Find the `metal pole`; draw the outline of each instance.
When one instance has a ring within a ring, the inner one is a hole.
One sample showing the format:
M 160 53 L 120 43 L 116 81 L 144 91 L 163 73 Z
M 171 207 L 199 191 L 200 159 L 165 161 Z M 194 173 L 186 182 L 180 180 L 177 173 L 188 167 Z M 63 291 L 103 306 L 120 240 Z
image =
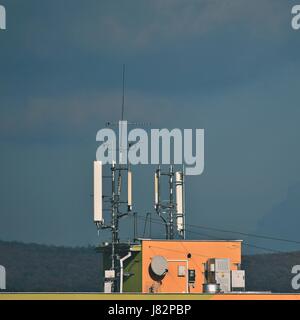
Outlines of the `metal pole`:
M 161 172 L 160 167 L 159 165 L 157 170 L 158 182 L 158 205 L 157 207 L 159 212 L 161 205 L 160 200 L 161 202 L 160 189 L 160 184 Z
M 151 240 L 152 237 L 152 225 L 151 227 L 152 221 L 152 212 L 148 213 L 150 214 L 150 218 L 149 231 L 149 236 Z
M 125 94 L 125 64 L 123 64 L 122 82 L 122 106 L 121 119 L 123 122 L 124 118 L 124 110 Z
M 186 224 L 185 219 L 186 215 L 185 206 L 185 169 L 183 164 L 182 171 L 182 186 L 183 198 L 182 196 L 183 200 L 183 238 L 185 241 L 186 237 L 186 230 L 185 226 Z
M 134 226 L 133 226 L 134 228 L 134 232 L 133 239 L 134 243 L 137 239 L 137 214 L 135 211 L 133 214 L 134 221 L 132 222 L 134 222 Z
M 127 255 L 120 259 L 120 293 L 123 293 L 123 283 L 124 267 L 124 261 L 129 258 L 131 257 L 131 253 L 130 251 Z
M 170 239 L 174 239 L 174 230 L 173 213 L 174 206 L 173 203 L 173 177 L 174 173 L 173 171 L 173 167 L 171 164 L 169 171 L 169 193 L 170 191 L 169 198 L 169 237 Z
M 111 268 L 115 274 L 115 278 L 113 282 L 112 291 L 113 292 L 115 292 L 116 288 L 116 277 L 117 273 L 116 266 L 116 248 L 115 248 L 118 236 L 117 234 L 116 215 L 116 205 L 115 196 L 116 198 L 115 191 L 115 163 L 113 163 L 111 168 L 112 174 L 112 197 L 111 201 L 112 205 L 111 207 L 112 213 L 112 220 L 111 224 L 112 234 L 112 252 L 111 259 L 112 257 Z

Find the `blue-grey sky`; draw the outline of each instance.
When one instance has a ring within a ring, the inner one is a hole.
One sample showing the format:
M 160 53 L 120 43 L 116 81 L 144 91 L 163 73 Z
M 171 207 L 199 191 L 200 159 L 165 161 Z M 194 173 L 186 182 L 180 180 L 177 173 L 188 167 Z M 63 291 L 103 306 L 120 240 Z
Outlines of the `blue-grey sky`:
M 300 32 L 291 29 L 291 8 L 297 1 L 275 0 L 162 0 L 143 1 L 57 0 L 0 0 L 7 10 L 7 30 L 0 32 L 0 239 L 63 245 L 80 245 L 95 244 L 99 241 L 92 219 L 92 166 L 97 146 L 95 139 L 96 133 L 109 120 L 120 119 L 122 63 L 126 63 L 126 118 L 132 121 L 149 121 L 154 128 L 205 128 L 205 169 L 202 176 L 187 177 L 187 223 L 251 232 L 258 231 L 276 236 L 297 238 L 297 234 L 261 226 L 261 221 L 277 206 L 288 199 L 288 189 L 300 182 L 299 117 L 299 101 Z M 152 169 L 136 168 L 134 196 L 136 210 L 142 213 L 153 209 Z M 286 213 L 283 209 L 280 224 L 286 224 Z M 293 215 L 293 224 L 300 224 L 300 216 Z M 128 226 L 123 231 L 123 238 L 128 238 Z

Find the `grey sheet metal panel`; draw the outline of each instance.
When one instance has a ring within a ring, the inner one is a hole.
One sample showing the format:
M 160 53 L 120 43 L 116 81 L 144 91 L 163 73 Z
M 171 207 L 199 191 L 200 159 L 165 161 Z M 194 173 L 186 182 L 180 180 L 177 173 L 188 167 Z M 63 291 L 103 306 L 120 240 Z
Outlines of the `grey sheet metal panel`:
M 233 289 L 236 288 L 240 289 L 244 289 L 245 287 L 245 271 L 243 270 L 232 270 L 231 273 L 231 284 Z
M 226 258 L 222 259 L 216 258 L 215 261 L 215 272 L 229 272 L 230 270 L 230 259 Z
M 227 271 L 223 272 L 216 272 L 215 277 L 216 281 L 220 286 L 221 292 L 227 293 L 231 292 L 231 276 L 230 271 Z
M 6 272 L 5 267 L 0 265 L 0 290 L 6 290 Z

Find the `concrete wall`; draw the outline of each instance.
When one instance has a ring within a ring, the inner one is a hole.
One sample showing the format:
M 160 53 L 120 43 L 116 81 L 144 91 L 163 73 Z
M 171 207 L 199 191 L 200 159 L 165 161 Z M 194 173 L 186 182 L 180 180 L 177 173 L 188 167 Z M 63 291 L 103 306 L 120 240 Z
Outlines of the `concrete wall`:
M 126 261 L 125 260 L 124 269 L 124 292 L 126 292 L 137 293 L 142 291 L 142 253 L 140 252 L 133 252 L 131 258 Z M 126 276 L 126 274 L 128 275 L 130 276 Z

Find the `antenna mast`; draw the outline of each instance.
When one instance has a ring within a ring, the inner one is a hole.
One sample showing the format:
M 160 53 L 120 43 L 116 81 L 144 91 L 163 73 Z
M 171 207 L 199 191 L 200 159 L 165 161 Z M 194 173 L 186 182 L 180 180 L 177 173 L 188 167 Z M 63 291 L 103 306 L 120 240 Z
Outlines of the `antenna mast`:
M 111 229 L 111 265 L 110 274 L 111 292 L 118 292 L 120 283 L 120 262 L 119 264 L 120 257 L 118 251 L 118 246 L 120 242 L 119 233 L 119 220 L 130 213 L 132 209 L 132 174 L 129 166 L 126 161 L 123 161 L 123 143 L 122 145 L 123 127 L 125 124 L 124 118 L 125 102 L 125 64 L 123 64 L 122 75 L 122 94 L 121 115 L 121 119 L 119 122 L 119 136 L 120 142 L 118 150 L 119 150 L 119 154 L 118 165 L 114 159 L 112 159 L 111 172 L 110 179 L 111 177 L 111 191 L 110 202 L 111 220 L 110 225 L 105 225 L 104 220 L 102 216 L 102 165 L 100 161 L 96 161 L 94 178 L 94 198 L 97 197 L 94 201 L 94 220 L 98 229 Z M 127 171 L 127 201 L 121 201 L 122 189 L 122 171 Z M 101 191 L 101 202 L 98 195 Z M 126 205 L 126 210 L 123 206 Z M 99 212 L 101 208 L 101 215 Z M 115 146 L 111 146 L 113 149 Z
M 122 105 L 121 120 L 122 122 L 124 119 L 124 113 L 125 97 L 125 64 L 123 64 L 123 74 L 122 81 L 123 79 L 122 84 Z
M 175 237 L 174 227 L 175 219 L 176 218 L 177 229 L 177 233 L 179 237 L 185 239 L 184 204 L 184 170 L 176 172 L 174 170 L 174 166 L 170 165 L 168 172 L 162 172 L 159 165 L 155 173 L 154 187 L 155 189 L 154 193 L 155 195 L 155 209 L 158 215 L 163 221 L 165 226 L 166 232 L 166 239 L 174 239 Z M 161 199 L 161 177 L 165 175 L 168 179 L 169 191 L 169 199 L 165 201 Z M 175 187 L 176 203 L 174 195 L 174 185 Z

